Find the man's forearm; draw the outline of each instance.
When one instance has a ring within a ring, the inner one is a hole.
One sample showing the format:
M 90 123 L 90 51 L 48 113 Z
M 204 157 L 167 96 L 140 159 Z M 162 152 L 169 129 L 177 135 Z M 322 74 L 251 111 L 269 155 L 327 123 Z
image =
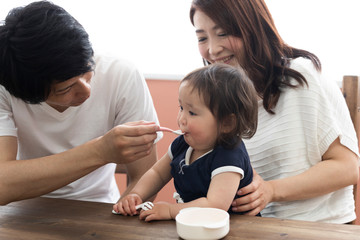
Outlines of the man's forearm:
M 34 159 L 22 160 L 8 160 L 0 162 L 0 204 L 3 205 L 10 202 L 35 197 L 48 193 L 64 186 L 76 180 L 105 164 L 96 158 L 96 154 L 93 154 L 91 150 L 92 146 L 92 142 L 88 142 L 88 143 L 62 153 Z

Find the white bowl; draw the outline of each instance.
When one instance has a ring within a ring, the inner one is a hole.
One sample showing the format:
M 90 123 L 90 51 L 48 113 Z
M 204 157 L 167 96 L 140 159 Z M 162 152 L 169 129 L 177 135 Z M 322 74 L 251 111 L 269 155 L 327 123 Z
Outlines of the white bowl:
M 214 208 L 201 208 L 194 207 L 182 209 L 176 217 L 176 226 L 178 235 L 182 238 L 187 240 L 192 239 L 208 239 L 206 240 L 215 239 L 220 239 L 227 235 L 229 231 L 229 214 L 225 211 L 220 209 Z

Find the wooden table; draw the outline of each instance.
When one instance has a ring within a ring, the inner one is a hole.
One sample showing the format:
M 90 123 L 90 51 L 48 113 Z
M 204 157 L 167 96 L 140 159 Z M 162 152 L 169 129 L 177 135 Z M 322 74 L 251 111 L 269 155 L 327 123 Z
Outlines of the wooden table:
M 34 239 L 38 240 L 45 239 L 102 239 L 106 240 L 119 239 L 157 239 L 179 239 L 177 234 L 175 221 L 158 221 L 147 223 L 138 219 L 138 217 L 127 217 L 119 215 L 114 215 L 111 213 L 112 205 L 108 204 L 59 199 L 41 198 L 21 201 L 12 203 L 5 206 L 0 206 L 0 239 L 5 240 L 14 239 L 18 240 L 25 239 Z M 287 239 L 318 239 L 335 240 L 360 239 L 360 226 L 352 225 L 345 225 L 318 223 L 267 218 L 235 215 L 231 215 L 230 224 L 230 233 L 223 239 L 244 239 L 248 240 L 259 239 L 272 239 L 276 240 Z

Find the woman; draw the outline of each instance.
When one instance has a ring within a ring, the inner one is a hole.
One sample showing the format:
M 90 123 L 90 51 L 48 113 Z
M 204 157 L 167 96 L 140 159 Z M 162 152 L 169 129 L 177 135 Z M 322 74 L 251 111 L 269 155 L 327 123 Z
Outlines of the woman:
M 235 66 L 242 66 L 255 85 L 259 100 L 258 127 L 257 133 L 250 139 L 244 141 L 249 153 L 252 165 L 256 171 L 252 183 L 237 192 L 244 197 L 236 199 L 233 203 L 233 211 L 248 212 L 249 216 L 261 212 L 262 216 L 339 223 L 347 223 L 355 219 L 354 202 L 352 190 L 358 179 L 358 141 L 345 102 L 339 89 L 334 83 L 324 81 L 321 76 L 321 65 L 319 59 L 313 54 L 305 50 L 297 49 L 285 44 L 277 31 L 270 13 L 264 1 L 260 0 L 193 0 L 189 16 L 196 30 L 200 53 L 206 64 L 222 62 Z

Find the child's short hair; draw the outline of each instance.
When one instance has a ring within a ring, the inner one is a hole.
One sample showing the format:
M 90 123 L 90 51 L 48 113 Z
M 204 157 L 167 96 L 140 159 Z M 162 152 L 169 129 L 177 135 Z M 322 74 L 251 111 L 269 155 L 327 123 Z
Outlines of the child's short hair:
M 48 1 L 34 2 L 24 7 L 13 8 L 8 15 L 5 20 L 0 26 L 0 84 L 4 86 L 12 95 L 29 103 L 39 103 L 46 100 L 51 90 L 51 85 L 55 82 L 61 82 L 93 70 L 94 66 L 93 54 L 93 50 L 87 33 L 77 20 L 62 8 Z
M 238 144 L 242 138 L 251 138 L 255 133 L 257 128 L 258 106 L 257 92 L 256 91 L 251 80 L 250 80 L 242 69 L 236 68 L 226 64 L 215 63 L 198 69 L 185 76 L 182 82 L 186 81 L 193 87 L 192 91 L 198 91 L 200 97 L 203 98 L 204 102 L 214 116 L 218 123 L 219 135 L 218 140 L 216 144 L 228 148 L 232 148 Z M 234 116 L 235 121 L 234 128 L 229 132 L 221 132 L 221 126 L 230 116 Z

